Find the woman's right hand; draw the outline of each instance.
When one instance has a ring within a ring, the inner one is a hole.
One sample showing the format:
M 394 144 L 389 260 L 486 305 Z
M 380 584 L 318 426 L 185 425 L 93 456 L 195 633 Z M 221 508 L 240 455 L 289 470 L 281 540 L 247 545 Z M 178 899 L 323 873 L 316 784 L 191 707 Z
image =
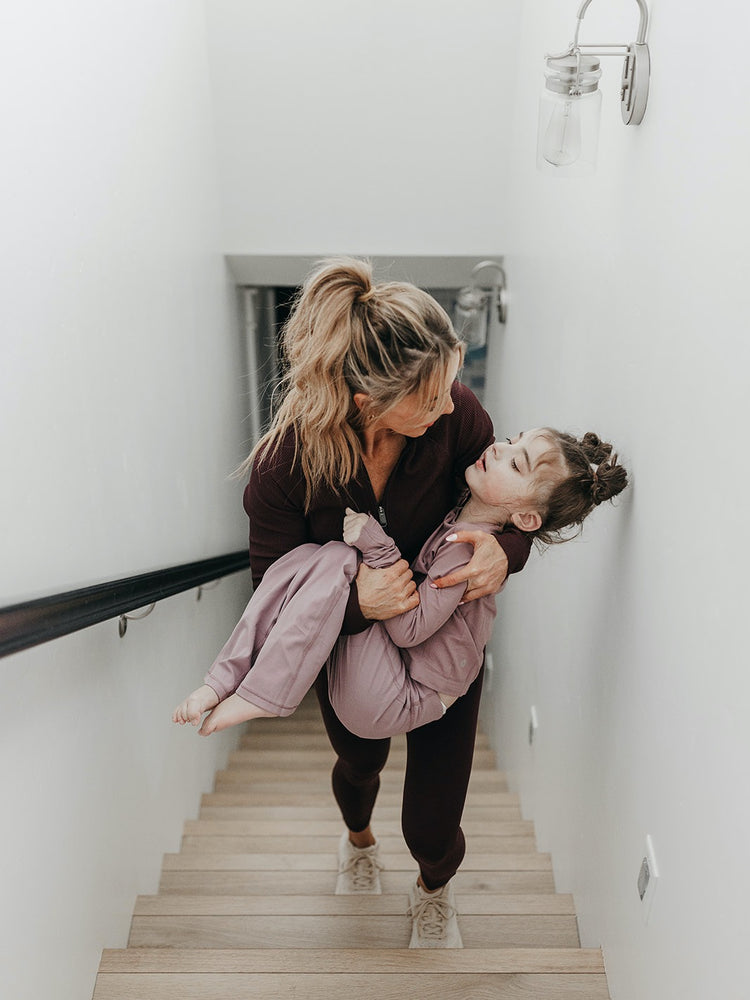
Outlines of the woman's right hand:
M 384 621 L 415 608 L 419 605 L 419 598 L 411 570 L 407 561 L 402 559 L 389 567 L 378 569 L 361 564 L 356 578 L 358 597 L 361 611 L 366 619 Z

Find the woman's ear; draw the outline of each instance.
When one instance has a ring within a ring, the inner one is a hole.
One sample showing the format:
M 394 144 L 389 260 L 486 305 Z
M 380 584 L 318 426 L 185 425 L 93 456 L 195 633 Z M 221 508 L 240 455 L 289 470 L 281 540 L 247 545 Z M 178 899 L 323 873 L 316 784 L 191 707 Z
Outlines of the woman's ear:
M 360 412 L 367 408 L 370 403 L 370 396 L 362 392 L 355 392 L 353 395 L 353 401 L 355 405 Z
M 514 525 L 522 531 L 531 532 L 537 531 L 541 527 L 542 521 L 541 515 L 535 511 L 530 511 L 526 512 L 516 512 L 511 515 L 511 520 Z

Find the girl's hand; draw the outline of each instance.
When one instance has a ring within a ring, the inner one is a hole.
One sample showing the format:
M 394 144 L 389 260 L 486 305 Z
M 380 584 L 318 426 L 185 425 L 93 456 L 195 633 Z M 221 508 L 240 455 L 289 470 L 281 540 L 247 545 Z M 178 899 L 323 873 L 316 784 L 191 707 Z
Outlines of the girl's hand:
M 508 558 L 494 536 L 484 531 L 467 531 L 463 530 L 448 536 L 448 541 L 467 542 L 474 547 L 474 555 L 466 565 L 453 573 L 432 581 L 437 588 L 449 587 L 467 581 L 467 588 L 462 600 L 463 603 L 485 596 L 498 593 L 504 584 L 508 570 Z
M 368 513 L 358 513 L 347 507 L 343 523 L 343 538 L 344 542 L 351 546 L 355 546 L 368 519 Z
M 415 608 L 420 604 L 416 586 L 408 563 L 403 558 L 388 568 L 377 569 L 361 564 L 356 579 L 360 608 L 365 618 L 384 621 Z

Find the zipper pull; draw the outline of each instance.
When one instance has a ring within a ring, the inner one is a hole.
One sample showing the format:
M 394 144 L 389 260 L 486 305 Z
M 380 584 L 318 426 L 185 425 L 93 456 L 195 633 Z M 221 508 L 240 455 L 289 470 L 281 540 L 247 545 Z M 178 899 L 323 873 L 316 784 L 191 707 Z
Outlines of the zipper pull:
M 378 518 L 380 523 L 383 528 L 387 528 L 387 520 L 386 516 L 385 511 L 382 505 L 378 505 Z

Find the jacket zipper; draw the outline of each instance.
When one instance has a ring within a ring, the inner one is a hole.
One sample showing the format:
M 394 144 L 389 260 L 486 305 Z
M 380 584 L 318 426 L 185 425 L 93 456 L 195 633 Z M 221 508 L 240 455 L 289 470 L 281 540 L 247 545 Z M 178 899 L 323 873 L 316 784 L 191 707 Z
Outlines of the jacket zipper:
M 383 490 L 382 503 L 378 502 L 366 469 L 365 473 L 377 510 L 377 514 L 380 525 L 384 528 L 388 527 L 387 518 L 384 505 L 390 484 L 393 477 L 396 473 L 402 461 L 404 453 L 409 444 L 407 444 L 400 454 L 396 463 L 390 474 Z

